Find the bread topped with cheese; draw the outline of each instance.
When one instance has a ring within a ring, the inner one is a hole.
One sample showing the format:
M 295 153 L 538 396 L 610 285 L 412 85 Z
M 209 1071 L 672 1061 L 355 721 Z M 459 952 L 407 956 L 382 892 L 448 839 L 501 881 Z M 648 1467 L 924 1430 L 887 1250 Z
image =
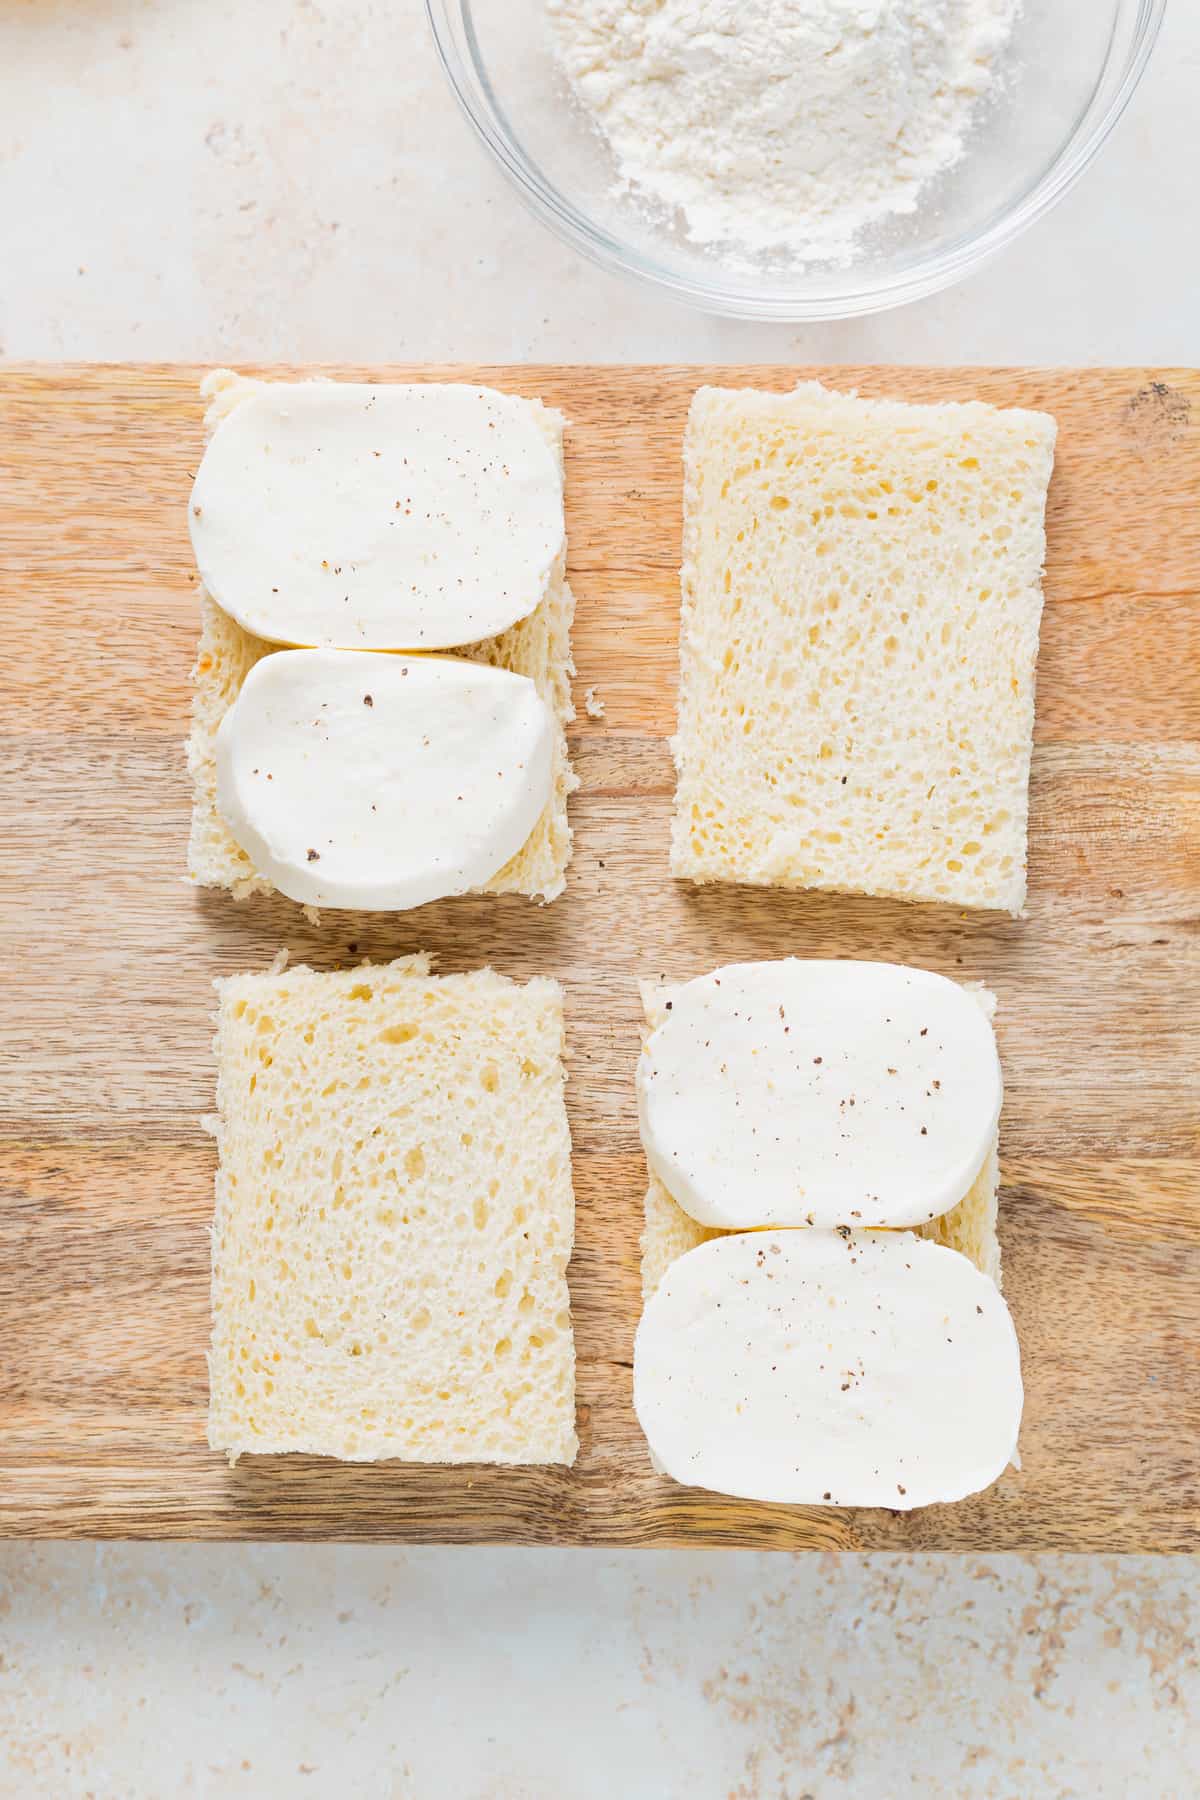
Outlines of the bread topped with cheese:
M 686 435 L 679 720 L 673 745 L 678 777 L 671 850 L 671 872 L 689 881 L 835 890 L 1021 913 L 1025 902 L 1027 815 L 1047 498 L 1057 427 L 1046 414 L 974 404 L 921 405 L 861 399 L 808 382 L 785 394 L 701 387 L 693 399 Z
M 495 872 L 479 880 L 473 890 L 493 894 L 517 893 L 549 902 L 562 892 L 572 844 L 566 803 L 577 782 L 567 757 L 566 728 L 572 718 L 570 633 L 574 604 L 565 576 L 565 536 L 539 574 L 541 596 L 535 605 L 492 636 L 452 647 L 446 655 L 509 672 L 530 682 L 547 710 L 551 734 L 548 796 L 527 836 Z M 258 635 L 208 592 L 202 590 L 200 643 L 193 671 L 193 710 L 187 757 L 194 795 L 187 864 L 190 878 L 200 885 L 227 889 L 237 897 L 272 891 L 274 883 L 236 836 L 218 801 L 218 735 L 252 669 L 266 656 L 285 652 L 295 634 L 274 641 Z M 207 378 L 203 389 L 211 402 L 205 419 L 210 432 L 270 386 L 221 371 Z M 494 396 L 507 406 L 528 409 L 521 422 L 533 429 L 562 480 L 562 417 L 539 402 Z M 242 570 L 230 551 L 228 530 L 211 553 L 200 531 L 216 508 L 205 497 L 193 503 L 193 533 L 231 590 Z M 471 605 L 452 616 L 479 617 L 491 597 L 485 583 Z M 319 635 L 321 594 L 309 597 L 308 636 Z M 257 562 L 247 559 L 245 581 L 262 589 L 266 580 Z M 444 558 L 454 533 L 447 531 L 424 555 Z M 274 619 L 261 600 L 254 611 L 239 607 L 247 617 Z M 364 633 L 373 628 L 368 608 L 373 596 L 369 591 L 362 603 Z M 524 603 L 516 598 L 506 605 L 509 613 Z M 235 523 L 244 523 L 235 505 Z
M 918 1236 L 930 1239 L 967 1256 L 981 1272 L 1000 1284 L 1000 1248 L 997 1231 L 999 1172 L 997 1128 L 992 1128 L 979 1169 L 967 1180 L 961 1197 L 949 1210 L 911 1226 Z M 653 1295 L 669 1265 L 691 1249 L 726 1232 L 698 1222 L 676 1200 L 659 1174 L 650 1166 L 644 1206 L 644 1223 L 640 1241 L 643 1297 Z M 668 1020 L 680 994 L 680 985 L 645 981 L 639 984 L 646 1024 L 644 1042 Z M 990 1025 L 996 1009 L 995 995 L 977 984 L 966 984 L 966 989 Z M 804 1183 L 806 1171 L 797 1167 L 797 1182 Z M 841 1223 L 861 1227 L 861 1221 L 848 1218 Z M 747 1184 L 753 1190 L 753 1177 L 747 1173 Z M 745 1151 L 748 1171 L 751 1152 Z

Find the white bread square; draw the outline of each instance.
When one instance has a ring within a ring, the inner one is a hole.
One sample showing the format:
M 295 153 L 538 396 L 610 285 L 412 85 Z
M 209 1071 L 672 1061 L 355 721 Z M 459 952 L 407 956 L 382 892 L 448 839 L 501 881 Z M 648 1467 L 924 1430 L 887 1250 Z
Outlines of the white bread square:
M 519 984 L 486 969 L 434 978 L 424 955 L 325 974 L 302 966 L 218 980 L 217 1178 L 213 1247 L 209 1443 L 228 1453 L 304 1452 L 358 1461 L 573 1463 L 576 1453 L 573 1342 L 566 1271 L 573 1244 L 574 1210 L 564 1089 L 562 989 L 547 978 Z
M 511 670 L 532 680 L 556 721 L 553 794 L 535 829 L 520 850 L 480 891 L 495 895 L 515 893 L 550 902 L 563 891 L 572 845 L 566 802 L 579 783 L 568 760 L 566 728 L 574 717 L 570 683 L 574 670 L 569 639 L 575 604 L 562 565 L 556 567 L 546 596 L 533 613 L 498 636 L 453 651 L 455 655 Z M 215 747 L 217 730 L 254 663 L 277 647 L 249 633 L 201 589 L 201 635 L 192 675 L 193 701 L 187 760 L 194 793 L 187 865 L 189 877 L 199 885 L 228 889 L 237 897 L 275 891 L 234 838 L 217 807 Z M 205 418 L 210 432 L 233 407 L 263 384 L 219 370 L 206 378 L 201 391 L 212 400 Z M 563 416 L 536 402 L 529 402 L 561 465 Z
M 806 382 L 787 395 L 702 387 L 693 399 L 686 436 L 679 725 L 673 746 L 678 776 L 670 870 L 683 879 L 861 893 L 1020 912 L 1025 902 L 1028 799 L 1047 498 L 1057 427 L 1048 415 L 975 403 L 925 406 L 863 400 Z
M 945 1215 L 914 1228 L 917 1235 L 934 1240 L 967 1256 L 980 1270 L 1000 1285 L 1001 1261 L 997 1227 L 999 1175 L 998 1132 L 975 1179 L 961 1201 Z M 651 1298 L 668 1266 L 681 1254 L 714 1237 L 727 1233 L 697 1223 L 677 1203 L 663 1183 L 651 1171 L 644 1206 L 644 1226 L 640 1241 L 643 1301 Z M 646 1021 L 645 1039 L 665 1021 L 671 1002 L 678 990 L 676 985 L 644 981 L 639 984 Z M 978 984 L 964 984 L 991 1021 L 995 1017 L 996 996 Z

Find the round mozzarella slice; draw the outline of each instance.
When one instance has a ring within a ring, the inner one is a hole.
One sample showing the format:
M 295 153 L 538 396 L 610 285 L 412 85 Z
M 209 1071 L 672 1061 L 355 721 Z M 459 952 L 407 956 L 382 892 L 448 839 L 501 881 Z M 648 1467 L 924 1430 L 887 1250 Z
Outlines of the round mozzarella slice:
M 1002 1097 L 1000 1068 L 991 1024 L 980 1003 L 956 982 L 923 970 L 881 963 L 789 960 L 728 966 L 672 991 L 668 1019 L 650 1036 L 636 1071 L 641 1134 L 650 1166 L 682 1208 L 703 1225 L 737 1229 L 774 1225 L 906 1226 L 935 1218 L 957 1204 L 971 1187 L 995 1134 Z
M 449 658 L 312 649 L 277 651 L 255 664 L 217 734 L 218 808 L 259 872 L 293 900 L 320 906 L 390 910 L 410 908 L 484 884 L 524 845 L 551 796 L 554 730 L 551 714 L 530 680 L 501 669 Z
M 530 613 L 541 601 L 565 542 L 560 467 L 530 402 L 489 390 L 454 384 L 380 385 L 312 382 L 264 385 L 234 408 L 215 430 L 193 486 L 188 522 L 201 579 L 211 596 L 249 631 L 275 643 L 420 650 L 462 646 L 497 633 Z
M 907 1233 L 847 1233 L 803 1230 L 743 1233 L 712 1240 L 674 1261 L 647 1306 L 635 1340 L 634 1405 L 657 1465 L 682 1484 L 763 1501 L 907 1509 L 964 1498 L 994 1482 L 1015 1453 L 1023 1400 L 1017 1340 L 1010 1314 L 995 1285 L 962 1255 Z

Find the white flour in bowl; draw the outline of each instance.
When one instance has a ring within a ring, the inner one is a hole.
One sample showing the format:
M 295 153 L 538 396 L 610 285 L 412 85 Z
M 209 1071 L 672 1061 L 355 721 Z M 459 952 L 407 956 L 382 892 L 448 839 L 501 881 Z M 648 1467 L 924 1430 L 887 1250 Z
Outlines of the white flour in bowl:
M 575 94 L 611 146 L 620 185 L 680 212 L 692 241 L 807 259 L 841 260 L 864 228 L 891 215 L 914 211 L 921 187 L 960 158 L 973 109 L 995 80 L 995 60 L 1010 36 L 1018 0 L 546 0 L 556 47 Z

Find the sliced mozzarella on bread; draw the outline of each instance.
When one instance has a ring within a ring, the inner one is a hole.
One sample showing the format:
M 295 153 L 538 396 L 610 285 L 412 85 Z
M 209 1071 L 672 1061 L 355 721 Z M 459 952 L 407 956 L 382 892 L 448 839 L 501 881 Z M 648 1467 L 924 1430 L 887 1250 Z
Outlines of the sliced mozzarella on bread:
M 635 1341 L 634 1405 L 658 1468 L 680 1483 L 755 1500 L 907 1509 L 961 1499 L 993 1483 L 1015 1453 L 1023 1400 L 1017 1339 L 1009 1312 L 995 1285 L 963 1256 L 907 1233 L 798 1231 L 749 1232 L 715 1239 L 675 1260 L 646 1307 Z
M 563 484 L 558 450 L 562 421 L 538 402 L 460 384 L 301 383 L 265 383 L 226 414 L 209 442 L 194 484 L 188 518 L 196 560 L 206 591 L 246 630 L 271 642 L 348 648 L 427 650 L 465 645 L 503 631 L 539 606 L 564 555 Z
M 1003 1093 L 992 1024 L 974 996 L 957 983 L 925 970 L 882 963 L 788 960 L 727 966 L 673 990 L 668 1013 L 643 1050 L 636 1072 L 641 1132 L 649 1166 L 681 1207 L 701 1225 L 731 1230 L 776 1225 L 910 1226 L 926 1223 L 958 1205 L 978 1174 L 994 1138 Z
M 555 722 L 531 680 L 500 669 L 456 659 L 314 649 L 279 651 L 253 666 L 217 734 L 217 801 L 233 835 L 278 890 L 300 903 L 340 908 L 402 910 L 482 885 L 515 855 L 536 825 L 551 795 Z

